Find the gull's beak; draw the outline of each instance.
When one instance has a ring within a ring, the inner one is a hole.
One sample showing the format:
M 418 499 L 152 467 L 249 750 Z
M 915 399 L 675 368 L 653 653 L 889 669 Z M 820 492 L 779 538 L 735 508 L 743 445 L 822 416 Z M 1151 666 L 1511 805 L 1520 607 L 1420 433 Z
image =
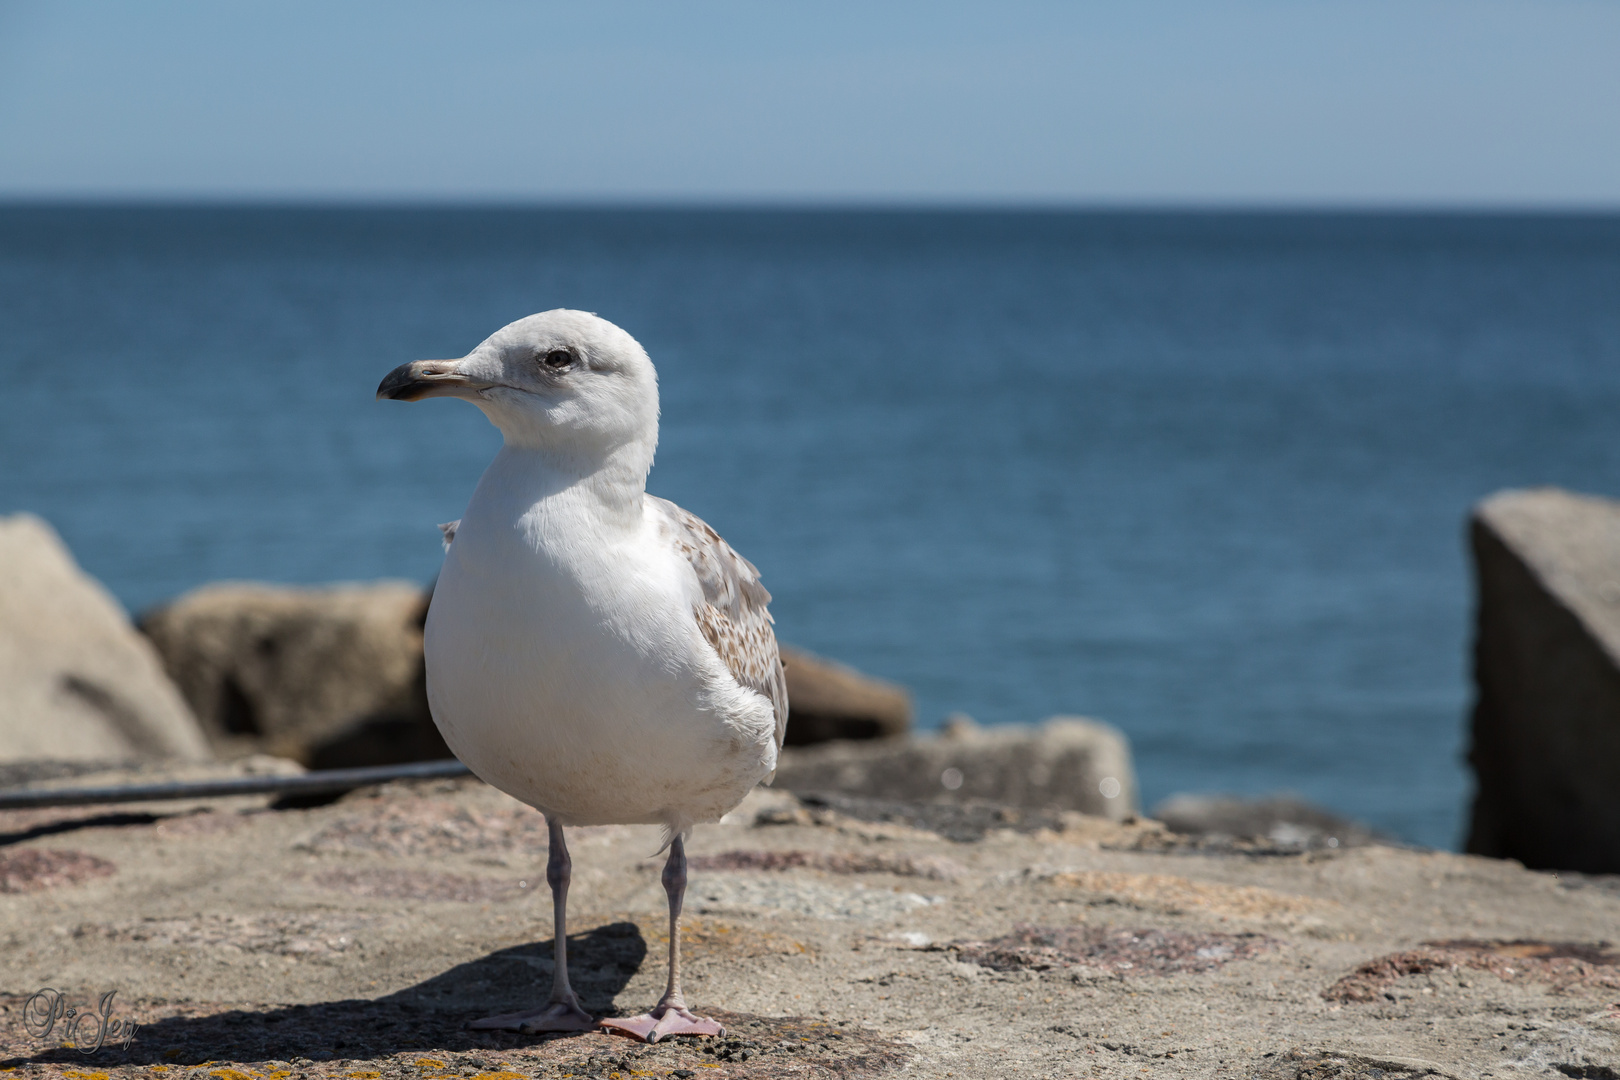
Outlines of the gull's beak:
M 376 398 L 409 401 L 414 401 L 429 397 L 446 396 L 473 397 L 493 384 L 471 378 L 461 370 L 461 360 L 424 360 L 403 364 L 392 371 L 380 382 Z

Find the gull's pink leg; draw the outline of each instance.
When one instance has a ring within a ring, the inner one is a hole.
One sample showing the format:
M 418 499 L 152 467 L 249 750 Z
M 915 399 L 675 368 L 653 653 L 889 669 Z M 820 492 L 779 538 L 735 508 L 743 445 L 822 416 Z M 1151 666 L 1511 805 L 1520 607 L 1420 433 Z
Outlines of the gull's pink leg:
M 670 1035 L 694 1035 L 717 1036 L 724 1034 L 724 1028 L 715 1020 L 694 1015 L 685 1003 L 680 987 L 680 918 L 686 882 L 686 860 L 682 838 L 676 834 L 661 878 L 669 900 L 670 923 L 669 975 L 666 993 L 650 1013 L 631 1018 L 602 1020 L 601 1026 L 611 1032 L 655 1043 Z
M 566 905 L 572 865 L 564 841 L 562 825 L 548 817 L 549 846 L 547 880 L 552 890 L 554 909 L 554 973 L 552 990 L 548 1004 L 537 1009 L 479 1019 L 470 1023 L 469 1028 L 513 1030 L 529 1034 L 562 1031 L 588 1031 L 596 1027 L 596 1021 L 583 1010 L 569 983 L 567 967 Z

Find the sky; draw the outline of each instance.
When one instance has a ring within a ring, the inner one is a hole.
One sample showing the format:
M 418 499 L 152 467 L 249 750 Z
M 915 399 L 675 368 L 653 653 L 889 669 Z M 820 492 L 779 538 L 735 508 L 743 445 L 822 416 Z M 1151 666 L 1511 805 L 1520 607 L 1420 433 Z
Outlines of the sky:
M 1350 0 L 919 3 L 772 2 L 414 3 L 405 0 L 91 3 L 80 0 L 0 0 L 0 198 L 105 198 L 557 202 L 756 202 L 1620 208 L 1620 3 L 1569 0 Z

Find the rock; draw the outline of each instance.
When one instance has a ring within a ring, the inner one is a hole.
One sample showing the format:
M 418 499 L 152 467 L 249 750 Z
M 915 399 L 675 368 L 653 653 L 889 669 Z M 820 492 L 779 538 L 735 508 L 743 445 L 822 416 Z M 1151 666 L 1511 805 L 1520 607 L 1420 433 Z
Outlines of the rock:
M 789 719 L 785 739 L 787 745 L 807 745 L 841 739 L 871 739 L 904 735 L 912 724 L 912 706 L 909 694 L 901 687 L 868 676 L 841 664 L 795 649 L 783 647 L 789 703 Z
M 218 751 L 227 755 L 263 752 L 294 759 L 311 768 L 331 768 L 451 757 L 432 720 L 426 703 L 421 631 L 427 601 L 420 587 L 402 581 L 310 589 L 298 589 L 249 584 L 220 584 L 202 587 L 142 617 L 141 623 Z
M 431 720 L 426 697 L 421 630 L 429 597 L 409 582 L 386 582 L 319 589 L 296 589 L 249 584 L 218 584 L 198 589 L 142 617 L 141 625 L 220 753 L 264 752 L 290 757 L 314 768 L 391 763 L 451 756 Z M 866 739 L 903 734 L 910 726 L 911 704 L 906 690 L 809 653 L 784 648 L 791 710 L 786 742 L 799 745 L 838 739 Z
M 1620 871 L 1620 502 L 1547 489 L 1501 492 L 1477 506 L 1469 528 L 1479 594 L 1474 661 L 1477 698 L 1473 714 L 1470 759 L 1477 782 L 1467 852 L 1517 859 L 1529 866 L 1600 873 Z
M 208 757 L 208 745 L 181 696 L 166 675 L 151 645 L 137 633 L 116 599 L 80 569 L 53 529 L 38 517 L 22 514 L 0 519 L 0 760 L 53 759 L 69 761 Z
M 1615 1001 L 1620 1000 L 1620 894 L 1501 860 L 1381 847 L 1244 857 L 1161 846 L 1158 823 L 1083 818 L 1091 830 L 992 830 L 967 841 L 917 829 L 865 827 L 838 814 L 756 826 L 766 809 L 798 803 L 771 790 L 755 791 L 728 823 L 694 830 L 682 941 L 690 1004 L 725 1021 L 724 1039 L 672 1038 L 650 1046 L 599 1031 L 546 1040 L 468 1031 L 468 1019 L 532 1006 L 554 971 L 544 823 L 537 812 L 474 780 L 389 783 L 323 806 L 276 813 L 222 799 L 209 811 L 146 803 L 111 828 L 98 807 L 0 812 L 13 891 L 0 896 L 6 950 L 0 1059 L 17 1079 L 104 1073 L 111 1078 L 380 1077 L 821 1077 L 854 1080 L 962 1080 L 1008 1077 L 1240 1077 L 1244 1080 L 1386 1080 L 1613 1076 L 1617 1061 Z M 598 1015 L 646 1010 L 665 992 L 666 913 L 657 825 L 570 829 L 575 865 L 568 901 L 570 976 L 585 1008 Z M 26 1023 L 24 994 L 65 986 L 63 1005 L 90 1012 L 111 988 L 111 1019 L 141 1024 L 131 1044 L 70 1049 L 63 1020 L 47 1038 Z
M 1121 820 L 1137 813 L 1137 789 L 1127 740 L 1115 728 L 1090 720 L 1058 716 L 1035 728 L 1009 726 L 983 730 L 963 718 L 938 737 L 830 743 L 819 747 L 784 750 L 775 782 L 777 787 L 800 792 L 823 792 L 901 800 L 987 800 L 1013 807 L 1065 809 Z
M 1219 795 L 1176 794 L 1161 802 L 1152 812 L 1152 817 L 1164 823 L 1172 832 L 1212 840 L 1264 840 L 1283 848 L 1313 849 L 1361 846 L 1389 840 L 1374 830 L 1286 793 L 1251 799 Z

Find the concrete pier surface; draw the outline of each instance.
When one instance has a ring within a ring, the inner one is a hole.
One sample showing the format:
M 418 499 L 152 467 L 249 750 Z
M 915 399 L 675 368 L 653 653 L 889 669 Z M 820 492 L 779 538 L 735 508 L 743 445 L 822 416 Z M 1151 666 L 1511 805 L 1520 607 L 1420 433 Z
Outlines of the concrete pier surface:
M 728 1025 L 725 1038 L 646 1045 L 601 1033 L 555 1038 L 469 1031 L 465 1021 L 544 999 L 551 971 L 550 896 L 544 881 L 547 834 L 539 814 L 469 778 L 392 784 L 309 809 L 270 809 L 265 798 L 0 812 L 0 1068 L 20 1077 L 290 1080 L 322 1078 L 723 1077 L 1620 1077 L 1620 879 L 1532 873 L 1510 861 L 1372 845 L 1292 849 L 1259 843 L 1195 844 L 1150 821 L 975 808 L 905 814 L 760 790 L 724 822 L 694 833 L 684 941 L 688 1000 Z M 654 827 L 572 829 L 571 969 L 585 1005 L 597 1015 L 638 1013 L 656 1002 L 664 982 L 665 910 Z M 42 1034 L 46 987 L 62 995 L 52 1031 Z

